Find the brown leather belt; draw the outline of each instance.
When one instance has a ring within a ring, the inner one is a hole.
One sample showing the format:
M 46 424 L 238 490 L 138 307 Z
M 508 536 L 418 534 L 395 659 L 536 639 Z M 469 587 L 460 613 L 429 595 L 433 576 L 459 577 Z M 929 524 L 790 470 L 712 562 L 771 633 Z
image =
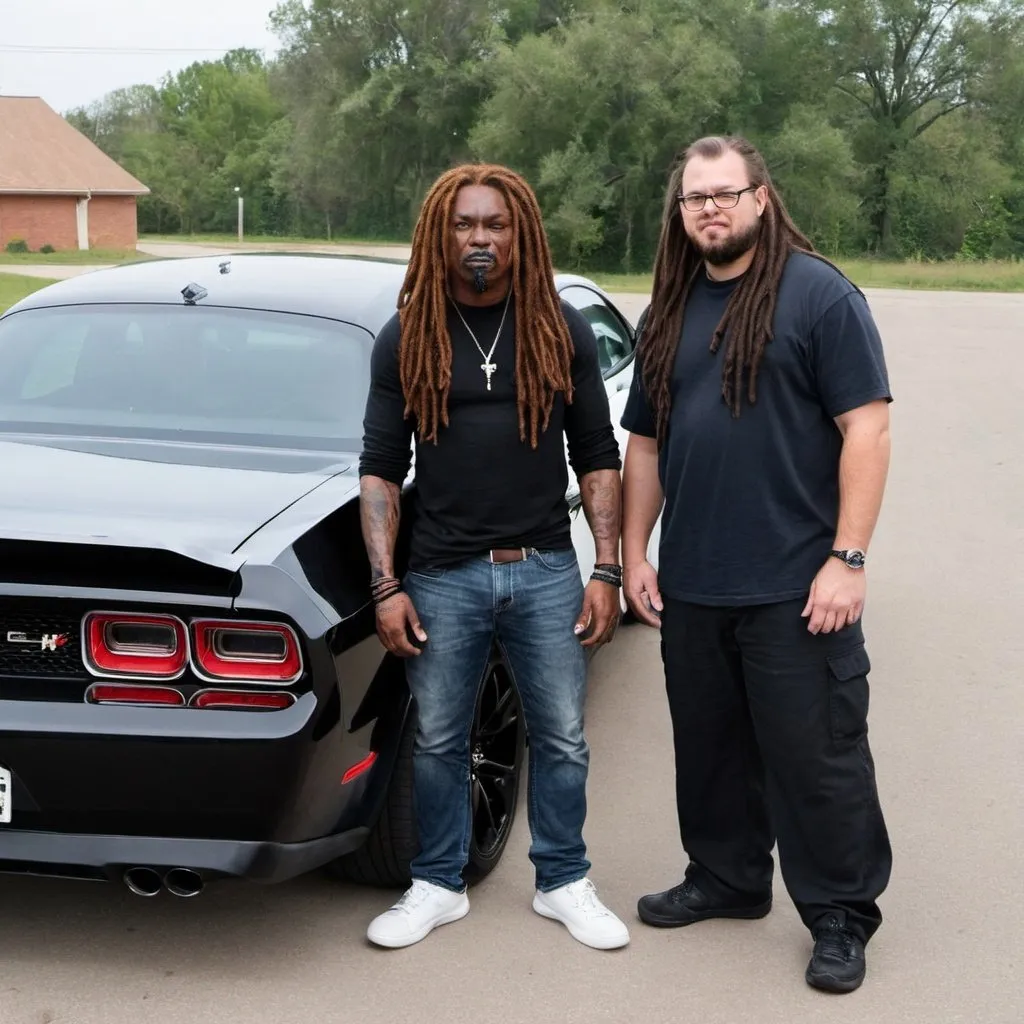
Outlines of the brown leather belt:
M 489 553 L 490 561 L 495 564 L 502 564 L 527 560 L 532 549 L 522 548 L 511 548 L 509 549 L 491 549 Z

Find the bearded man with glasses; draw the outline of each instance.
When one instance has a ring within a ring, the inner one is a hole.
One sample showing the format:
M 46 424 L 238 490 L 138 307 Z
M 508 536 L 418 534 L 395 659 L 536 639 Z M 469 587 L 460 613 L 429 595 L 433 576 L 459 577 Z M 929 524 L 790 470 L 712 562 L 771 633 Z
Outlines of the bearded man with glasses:
M 744 139 L 711 137 L 692 144 L 670 178 L 650 306 L 642 318 L 633 384 L 622 422 L 629 433 L 623 480 L 623 557 L 625 594 L 636 616 L 660 630 L 668 701 L 675 739 L 676 801 L 681 840 L 689 861 L 682 883 L 639 900 L 638 916 L 652 926 L 673 927 L 715 918 L 759 919 L 771 911 L 775 840 L 785 885 L 814 941 L 804 978 L 814 987 L 841 993 L 858 988 L 865 974 L 864 948 L 882 922 L 876 900 L 889 883 L 892 857 L 867 737 L 869 661 L 861 621 L 865 598 L 865 556 L 880 509 L 889 464 L 889 385 L 881 341 L 863 294 L 817 253 L 787 213 L 760 154 Z M 663 508 L 658 572 L 647 559 L 650 536 Z

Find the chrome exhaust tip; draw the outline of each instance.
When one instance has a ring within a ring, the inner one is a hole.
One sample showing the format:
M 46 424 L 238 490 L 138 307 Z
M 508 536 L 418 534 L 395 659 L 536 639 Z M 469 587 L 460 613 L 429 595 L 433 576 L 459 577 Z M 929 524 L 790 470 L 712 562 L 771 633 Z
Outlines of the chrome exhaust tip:
M 168 892 L 181 898 L 188 898 L 196 896 L 202 892 L 204 885 L 202 877 L 195 871 L 185 868 L 174 868 L 167 872 L 164 878 L 163 883 Z
M 155 870 L 144 867 L 133 867 L 125 871 L 123 880 L 127 888 L 136 895 L 144 897 L 154 897 L 160 892 L 162 885 L 161 878 Z

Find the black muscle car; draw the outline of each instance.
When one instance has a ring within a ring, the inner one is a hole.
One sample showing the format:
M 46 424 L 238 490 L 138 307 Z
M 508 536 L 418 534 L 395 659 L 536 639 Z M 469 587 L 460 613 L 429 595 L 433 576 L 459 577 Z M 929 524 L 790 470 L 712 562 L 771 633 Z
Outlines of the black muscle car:
M 401 663 L 386 653 L 376 637 L 358 510 L 358 463 L 371 348 L 375 334 L 392 315 L 404 270 L 402 262 L 302 255 L 249 254 L 147 262 L 88 274 L 39 290 L 0 319 L 0 871 L 123 882 L 136 894 L 194 896 L 211 880 L 234 877 L 273 883 L 325 866 L 344 878 L 371 884 L 404 886 L 417 841 L 412 811 L 411 754 L 415 717 Z M 473 835 L 468 880 L 477 881 L 498 863 L 514 820 L 527 735 L 515 689 L 497 653 L 480 684 L 472 744 Z M 586 313 L 598 334 L 610 394 L 620 395 L 631 370 L 633 330 L 601 291 L 584 277 L 558 276 L 561 293 Z M 581 514 L 574 529 L 586 575 L 589 532 Z

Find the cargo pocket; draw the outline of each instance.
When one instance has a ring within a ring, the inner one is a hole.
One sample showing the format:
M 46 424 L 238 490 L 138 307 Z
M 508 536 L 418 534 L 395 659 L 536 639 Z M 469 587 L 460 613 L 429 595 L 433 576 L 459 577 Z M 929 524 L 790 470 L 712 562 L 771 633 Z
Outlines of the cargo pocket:
M 868 676 L 871 666 L 865 646 L 861 645 L 850 650 L 828 656 L 830 725 L 832 738 L 836 742 L 857 740 L 865 734 L 869 700 Z

